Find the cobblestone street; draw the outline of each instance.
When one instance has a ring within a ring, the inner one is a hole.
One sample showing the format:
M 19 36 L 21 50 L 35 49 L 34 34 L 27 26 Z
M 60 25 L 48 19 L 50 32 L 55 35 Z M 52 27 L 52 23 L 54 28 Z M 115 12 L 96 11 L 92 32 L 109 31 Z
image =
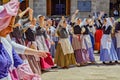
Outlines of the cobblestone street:
M 94 65 L 90 65 L 82 67 L 77 67 L 75 66 L 68 69 L 54 69 L 49 72 L 46 72 L 42 74 L 42 80 L 120 80 L 120 75 L 119 77 L 120 71 L 120 62 L 119 64 L 109 65 L 103 65 L 99 60 L 99 55 L 97 54 L 95 54 L 96 59 L 97 63 Z

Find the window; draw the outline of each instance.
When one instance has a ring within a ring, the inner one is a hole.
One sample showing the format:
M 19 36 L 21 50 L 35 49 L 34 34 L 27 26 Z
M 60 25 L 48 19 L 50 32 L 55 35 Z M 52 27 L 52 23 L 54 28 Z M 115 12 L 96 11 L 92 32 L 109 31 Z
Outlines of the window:
M 91 10 L 91 1 L 78 1 L 78 9 L 82 12 L 90 12 Z

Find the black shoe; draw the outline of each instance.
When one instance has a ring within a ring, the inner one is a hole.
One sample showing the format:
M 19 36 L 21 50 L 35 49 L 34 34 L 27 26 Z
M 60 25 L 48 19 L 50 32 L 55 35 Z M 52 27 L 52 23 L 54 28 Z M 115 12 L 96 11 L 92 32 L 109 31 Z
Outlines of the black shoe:
M 106 64 L 104 61 L 103 64 Z
M 115 63 L 118 63 L 118 61 L 115 61 Z
M 53 68 L 51 69 L 58 68 L 58 66 L 54 66 L 50 68 Z
M 108 62 L 111 63 L 112 63 L 112 61 Z
M 100 53 L 100 50 L 97 52 Z

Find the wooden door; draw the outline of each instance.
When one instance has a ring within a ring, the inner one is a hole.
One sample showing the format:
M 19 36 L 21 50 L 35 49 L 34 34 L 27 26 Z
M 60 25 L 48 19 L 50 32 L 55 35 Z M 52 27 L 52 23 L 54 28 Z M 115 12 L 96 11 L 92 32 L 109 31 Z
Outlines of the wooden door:
M 4 4 L 10 1 L 11 0 L 3 0 L 3 4 Z
M 4 4 L 10 1 L 11 0 L 2 0 L 0 1 L 2 5 L 3 4 Z
M 26 9 L 29 5 L 29 0 L 25 0 L 20 3 L 20 8 L 22 11 Z
M 70 13 L 71 1 L 70 0 L 66 0 L 66 16 L 69 16 L 70 14 Z
M 47 10 L 46 8 L 47 12 L 47 16 L 51 16 L 51 7 L 52 3 L 51 5 L 51 0 L 46 0 L 47 2 L 47 6 L 46 4 Z

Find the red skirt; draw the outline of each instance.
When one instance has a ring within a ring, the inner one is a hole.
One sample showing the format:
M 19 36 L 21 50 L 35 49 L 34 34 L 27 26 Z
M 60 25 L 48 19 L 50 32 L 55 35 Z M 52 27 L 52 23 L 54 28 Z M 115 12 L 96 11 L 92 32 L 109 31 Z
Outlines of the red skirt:
M 42 70 L 43 69 L 48 69 L 54 66 L 54 63 L 50 54 L 51 53 L 47 53 L 48 57 L 46 58 L 40 58 L 40 62 Z
M 101 30 L 96 30 L 95 37 L 95 45 L 94 49 L 96 50 L 100 50 L 101 39 L 103 34 L 103 31 Z

